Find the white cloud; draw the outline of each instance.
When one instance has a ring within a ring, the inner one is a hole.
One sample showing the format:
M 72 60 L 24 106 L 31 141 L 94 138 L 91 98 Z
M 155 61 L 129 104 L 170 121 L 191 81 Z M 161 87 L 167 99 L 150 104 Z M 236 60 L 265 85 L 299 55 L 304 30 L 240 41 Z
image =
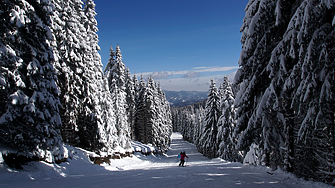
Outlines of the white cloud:
M 214 79 L 218 88 L 223 81 L 223 79 L 224 75 L 210 75 L 212 76 L 208 76 L 193 78 L 180 78 L 168 79 L 164 79 L 159 81 L 161 85 L 162 89 L 166 90 L 179 91 L 183 90 L 190 91 L 208 91 L 209 89 L 209 84 L 211 79 Z M 230 81 L 232 76 L 233 78 L 235 71 L 228 75 L 229 79 Z
M 151 74 L 151 75 L 156 81 L 156 79 L 160 79 L 168 77 L 169 73 L 165 71 L 161 71 L 161 72 L 156 71 Z
M 141 74 L 145 77 L 151 75 L 153 76 L 155 80 L 160 82 L 162 89 L 166 90 L 179 91 L 183 90 L 190 91 L 208 91 L 209 87 L 210 79 L 214 79 L 217 84 L 217 88 L 223 82 L 223 78 L 226 74 L 231 82 L 232 82 L 235 74 L 238 67 L 196 67 L 191 70 L 179 71 L 163 71 L 157 72 L 159 71 L 143 73 Z
M 194 68 L 195 70 L 195 72 L 219 72 L 226 71 L 239 68 L 240 67 L 236 66 L 234 67 L 198 67 Z
M 189 72 L 183 75 L 182 77 L 185 78 L 193 78 L 201 76 L 200 75 L 200 73 L 192 71 L 189 71 Z
M 162 89 L 166 90 L 177 91 L 185 90 L 188 91 L 207 91 L 209 86 L 208 85 L 209 80 L 203 77 L 200 77 L 195 79 L 181 78 L 167 79 L 161 80 L 159 81 L 161 85 Z
M 194 67 L 193 70 L 202 69 L 208 68 L 206 67 Z
M 196 67 L 191 69 L 193 70 L 175 71 L 165 71 L 157 72 L 159 71 L 151 72 L 145 72 L 141 74 L 144 76 L 145 76 L 157 74 L 157 75 L 164 74 L 164 77 L 160 77 L 163 78 L 173 75 L 185 75 L 190 74 L 190 72 L 200 73 L 211 72 L 220 72 L 227 71 L 240 68 L 237 66 L 233 66 L 235 67 Z

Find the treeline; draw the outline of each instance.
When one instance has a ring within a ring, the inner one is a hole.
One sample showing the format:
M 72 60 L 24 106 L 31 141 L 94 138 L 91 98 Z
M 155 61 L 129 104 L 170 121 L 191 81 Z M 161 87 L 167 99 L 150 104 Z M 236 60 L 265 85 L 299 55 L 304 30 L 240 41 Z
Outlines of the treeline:
M 227 77 L 224 77 L 224 82 L 217 88 L 215 81 L 211 79 L 211 83 L 209 91 L 208 98 L 205 100 L 196 104 L 183 107 L 175 107 L 171 109 L 172 113 L 172 119 L 174 131 L 182 132 L 183 139 L 195 144 L 199 152 L 200 152 L 205 156 L 211 158 L 221 157 L 222 158 L 231 161 L 241 161 L 242 157 L 235 148 L 237 141 L 234 131 L 236 125 L 234 104 L 235 96 L 233 92 L 232 86 Z
M 208 95 L 209 99 L 203 113 L 198 110 L 190 111 L 181 115 L 189 117 L 198 124 L 193 134 L 189 120 L 181 125 L 184 137 L 189 140 L 195 133 L 193 140 L 198 146 L 199 151 L 210 157 L 218 156 L 228 160 L 269 166 L 273 168 L 279 167 L 284 170 L 305 178 L 334 184 L 335 170 L 335 155 L 334 96 L 335 74 L 334 70 L 335 48 L 335 1 L 302 0 L 298 1 L 266 0 L 250 0 L 245 10 L 245 15 L 241 29 L 242 35 L 242 49 L 239 61 L 240 68 L 235 75 L 234 85 L 239 87 L 233 106 L 233 111 L 227 110 L 232 115 L 226 117 L 223 121 L 230 122 L 228 127 L 214 125 L 221 122 L 220 117 L 227 112 L 219 108 L 219 99 L 213 91 L 213 83 Z M 222 145 L 228 153 L 222 152 Z
M 67 0 L 21 1 L 3 0 L 0 4 L 0 101 L 1 105 L 0 116 L 0 143 L 13 148 L 26 155 L 36 156 L 50 162 L 62 160 L 67 157 L 67 150 L 63 143 L 84 148 L 104 156 L 112 155 L 116 153 L 127 153 L 132 152 L 131 139 L 149 143 L 165 151 L 169 145 L 172 127 L 170 109 L 164 94 L 151 77 L 145 82 L 143 78 L 138 82 L 136 76 L 131 74 L 122 61 L 121 49 L 117 46 L 115 52 L 111 46 L 109 62 L 103 72 L 99 51 L 95 5 L 93 0 Z M 141 121 L 145 113 L 145 121 Z

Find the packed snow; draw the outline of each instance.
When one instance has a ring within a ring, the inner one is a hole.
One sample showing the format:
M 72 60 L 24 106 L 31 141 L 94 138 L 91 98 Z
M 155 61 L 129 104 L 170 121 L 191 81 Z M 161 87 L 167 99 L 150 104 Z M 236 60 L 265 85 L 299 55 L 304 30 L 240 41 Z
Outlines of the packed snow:
M 27 165 L 20 171 L 7 168 L 3 163 L 0 169 L 0 187 L 35 187 L 46 187 L 50 188 L 55 187 L 146 187 L 249 187 L 276 187 L 297 188 L 316 187 L 321 188 L 330 186 L 320 183 L 310 182 L 295 178 L 293 175 L 285 173 L 279 170 L 273 171 L 265 167 L 261 167 L 247 166 L 240 163 L 231 163 L 218 158 L 213 159 L 209 159 L 201 155 L 193 144 L 183 141 L 181 134 L 177 133 L 173 133 L 171 146 L 168 152 L 163 155 L 150 155 L 146 156 L 138 152 L 131 157 L 112 160 L 110 164 L 105 163 L 100 166 L 92 163 L 88 157 L 93 153 L 77 148 L 74 149 L 75 153 L 72 158 L 66 162 L 59 164 L 51 164 L 43 162 L 32 162 Z M 189 158 L 186 160 L 186 167 L 178 167 L 179 162 L 177 157 L 180 151 L 185 151 Z M 137 142 L 135 145 L 137 151 L 144 149 L 148 151 L 153 149 L 152 147 L 143 145 Z

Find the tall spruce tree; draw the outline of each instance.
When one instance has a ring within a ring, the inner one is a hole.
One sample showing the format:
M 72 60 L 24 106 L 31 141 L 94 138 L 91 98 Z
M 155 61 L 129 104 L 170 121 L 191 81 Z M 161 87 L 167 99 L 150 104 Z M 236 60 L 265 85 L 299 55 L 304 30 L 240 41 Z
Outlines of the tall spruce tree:
M 170 105 L 166 98 L 165 94 L 161 89 L 160 84 L 158 84 L 158 98 L 160 99 L 159 118 L 160 119 L 161 119 L 162 132 L 161 137 L 161 142 L 162 150 L 167 151 L 170 145 L 172 132 L 172 117 L 171 112 Z
M 333 98 L 333 90 L 329 84 L 334 83 L 333 74 L 334 55 L 333 51 L 334 41 L 334 2 L 330 1 L 305 0 L 299 1 L 279 1 L 250 1 L 246 8 L 246 14 L 242 28 L 242 49 L 240 61 L 241 67 L 235 77 L 235 83 L 240 84 L 240 90 L 235 103 L 238 108 L 237 116 L 238 120 L 236 134 L 240 134 L 239 149 L 247 151 L 252 142 L 257 144 L 261 154 L 261 163 L 273 166 L 283 166 L 285 170 L 292 172 L 300 176 L 331 182 L 333 178 L 334 161 L 333 157 L 334 149 L 333 135 L 334 113 L 331 109 Z
M 213 79 L 211 79 L 211 83 L 208 96 L 206 103 L 205 112 L 206 113 L 204 123 L 204 131 L 199 141 L 199 146 L 198 150 L 204 154 L 206 156 L 210 158 L 214 158 L 218 156 L 217 152 L 218 150 L 217 136 L 218 132 L 218 120 L 221 115 L 220 104 L 220 99 L 218 94 L 218 90 Z
M 56 86 L 56 73 L 52 65 L 54 58 L 49 42 L 53 38 L 49 27 L 51 24 L 52 6 L 49 1 L 38 2 L 16 1 L 9 1 L 5 0 L 0 2 L 0 26 L 1 24 L 0 35 L 0 58 L 1 70 L 0 75 L 1 93 L 5 111 L 2 109 L 0 120 L 0 139 L 1 143 L 18 149 L 19 151 L 35 155 L 50 162 L 64 158 L 64 150 L 62 144 L 62 139 L 60 134 L 61 122 L 59 111 L 60 102 L 58 96 L 59 92 Z
M 241 67 L 238 71 L 235 77 L 235 84 L 240 84 L 240 90 L 235 100 L 235 105 L 238 109 L 236 113 L 238 119 L 235 131 L 235 135 L 240 137 L 237 145 L 238 149 L 247 152 L 252 143 L 256 144 L 261 152 L 261 156 L 258 157 L 258 163 L 263 163 L 270 166 L 269 161 L 275 162 L 274 166 L 278 166 L 280 154 L 280 147 L 283 142 L 282 130 L 283 132 L 282 116 L 279 112 L 270 110 L 269 107 L 272 104 L 268 101 L 276 100 L 276 88 L 271 85 L 271 79 L 269 79 L 269 73 L 266 69 L 270 59 L 272 50 L 279 42 L 282 38 L 282 36 L 285 31 L 285 27 L 281 27 L 282 19 L 282 15 L 287 16 L 277 11 L 281 5 L 281 1 L 259 0 L 250 0 L 245 10 L 246 13 L 241 30 L 242 32 L 242 49 L 239 64 Z M 278 159 L 278 160 L 271 160 L 270 157 Z
M 136 98 L 136 109 L 134 127 L 134 136 L 137 141 L 147 144 L 148 142 L 147 136 L 148 134 L 147 126 L 148 118 L 147 105 L 146 101 L 147 95 L 145 82 L 143 76 L 141 75 L 140 83 L 139 86 L 139 90 L 138 94 Z
M 149 78 L 146 84 L 142 75 L 139 86 L 139 91 L 135 101 L 136 101 L 136 109 L 134 119 L 134 139 L 143 143 L 149 143 L 158 148 L 160 151 L 165 152 L 167 151 L 170 144 L 172 132 L 171 110 L 167 101 L 164 93 L 160 88 L 155 82 L 151 76 L 147 77 Z
M 110 91 L 112 98 L 115 115 L 116 126 L 118 134 L 119 143 L 122 148 L 127 149 L 131 149 L 130 130 L 131 132 L 130 125 L 128 119 L 127 108 L 128 108 L 126 96 L 127 95 L 126 90 L 126 68 L 122 60 L 122 56 L 121 51 L 119 45 L 117 45 L 115 53 L 113 51 L 111 46 L 111 55 L 108 63 L 105 70 L 108 81 L 110 87 Z M 113 58 L 115 54 L 115 59 Z
M 172 121 L 173 131 L 175 132 L 179 132 L 183 135 L 183 139 L 195 144 L 199 151 L 202 151 L 202 144 L 200 143 L 201 139 L 205 132 L 205 128 L 204 126 L 206 113 L 204 108 L 202 107 L 205 106 L 206 100 L 191 105 L 180 107 L 172 107 L 171 110 Z
M 167 151 L 170 143 L 170 137 L 172 133 L 171 130 L 171 122 L 170 109 L 166 106 L 168 105 L 164 94 L 156 83 L 150 75 L 147 82 L 147 97 L 148 117 L 149 117 L 148 121 L 147 128 L 149 132 L 148 137 L 148 142 L 152 144 L 162 151 Z
M 63 125 L 62 132 L 63 139 L 68 143 L 82 147 L 98 153 L 101 151 L 110 151 L 115 148 L 116 134 L 114 118 L 113 117 L 114 113 L 110 107 L 110 95 L 107 82 L 103 76 L 101 60 L 98 50 L 101 50 L 98 44 L 97 27 L 97 23 L 95 19 L 95 5 L 93 1 L 86 0 L 83 8 L 83 2 L 79 0 L 72 1 L 62 0 L 64 1 L 52 0 L 55 10 L 52 18 L 53 24 L 51 28 L 55 40 L 51 42 L 55 58 L 54 64 L 59 78 L 57 84 L 61 94 L 61 101 L 63 108 L 61 108 Z
M 232 89 L 231 83 L 229 81 L 227 76 L 224 77 L 224 82 L 222 83 L 220 87 L 222 92 L 221 94 L 222 96 L 220 102 L 220 106 L 222 114 L 221 115 L 218 121 L 218 128 L 217 143 L 219 143 L 218 155 L 222 158 L 226 160 L 233 161 L 241 161 L 241 156 L 239 156 L 238 152 L 236 149 L 237 138 L 233 135 L 236 123 L 235 119 L 234 96 Z
M 79 144 L 80 141 L 77 135 L 79 129 L 77 121 L 79 119 L 83 120 L 82 113 L 85 106 L 84 104 L 85 98 L 84 94 L 87 87 L 83 85 L 84 81 L 83 82 L 85 66 L 82 60 L 84 49 L 82 48 L 86 46 L 86 40 L 82 37 L 87 34 L 82 22 L 82 2 L 78 0 L 73 1 L 67 0 L 60 1 L 56 0 L 52 0 L 56 10 L 54 16 L 52 17 L 54 25 L 52 26 L 55 42 L 52 44 L 54 53 L 57 58 L 54 64 L 58 76 L 57 86 L 60 91 L 60 96 L 62 108 L 60 109 L 62 122 L 62 135 L 65 142 L 73 144 Z
M 158 112 L 158 108 L 157 91 L 154 80 L 151 76 L 149 76 L 147 81 L 146 88 L 146 101 L 145 99 L 147 110 L 147 118 L 148 118 L 146 126 L 147 132 L 147 137 L 148 143 L 152 143 L 154 146 L 158 146 L 161 131 L 159 125 Z
M 85 46 L 83 46 L 83 63 L 85 67 L 83 77 L 84 82 L 82 87 L 85 87 L 84 94 L 85 99 L 82 105 L 84 107 L 80 113 L 82 118 L 78 119 L 77 122 L 79 129 L 80 129 L 78 133 L 80 140 L 80 145 L 84 146 L 89 149 L 98 153 L 103 153 L 109 156 L 117 146 L 116 142 L 118 137 L 116 133 L 114 113 L 112 108 L 109 107 L 112 103 L 108 87 L 107 80 L 103 74 L 101 59 L 98 52 L 100 48 L 98 44 L 98 37 L 96 33 L 98 31 L 97 26 L 97 22 L 95 18 L 95 3 L 91 0 L 86 0 L 84 6 L 83 13 L 81 17 L 86 33 L 84 34 L 86 41 Z
M 128 122 L 130 126 L 130 129 L 131 139 L 134 139 L 133 135 L 134 127 L 134 123 L 135 105 L 135 100 L 136 94 L 135 85 L 133 79 L 129 70 L 129 68 L 127 68 L 126 71 L 126 82 L 125 87 L 126 97 L 127 107 L 126 111 L 128 116 Z
M 333 73 L 334 57 L 333 49 L 334 43 L 334 2 L 328 1 L 319 1 L 307 0 L 295 5 L 292 14 L 282 41 L 274 50 L 278 55 L 272 57 L 268 68 L 275 81 L 282 80 L 283 86 L 282 97 L 278 105 L 280 109 L 284 109 L 286 121 L 285 165 L 287 170 L 302 176 L 330 182 L 335 177 L 331 174 L 334 169 L 334 158 L 328 156 L 334 156 L 333 128 L 334 122 L 334 112 L 331 108 L 333 99 L 333 88 L 332 90 L 329 83 L 334 83 Z M 284 76 L 280 76 L 274 72 L 279 71 Z

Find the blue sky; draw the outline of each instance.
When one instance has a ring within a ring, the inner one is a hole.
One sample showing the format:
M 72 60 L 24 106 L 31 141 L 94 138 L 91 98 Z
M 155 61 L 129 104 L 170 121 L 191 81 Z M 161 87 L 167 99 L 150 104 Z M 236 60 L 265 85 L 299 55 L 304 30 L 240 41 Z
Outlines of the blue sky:
M 218 84 L 222 82 L 223 76 L 228 74 L 232 75 L 238 67 L 238 61 L 241 49 L 240 38 L 241 40 L 240 28 L 243 22 L 244 9 L 249 0 L 208 0 L 210 1 L 191 0 L 95 0 L 99 33 L 99 44 L 101 48 L 100 53 L 104 67 L 107 64 L 109 56 L 109 51 L 111 44 L 115 50 L 116 44 L 119 44 L 125 65 L 129 68 L 132 74 L 147 76 L 152 73 L 155 80 L 160 82 L 162 89 L 180 91 L 180 90 L 199 91 L 208 91 L 210 80 L 212 77 Z

